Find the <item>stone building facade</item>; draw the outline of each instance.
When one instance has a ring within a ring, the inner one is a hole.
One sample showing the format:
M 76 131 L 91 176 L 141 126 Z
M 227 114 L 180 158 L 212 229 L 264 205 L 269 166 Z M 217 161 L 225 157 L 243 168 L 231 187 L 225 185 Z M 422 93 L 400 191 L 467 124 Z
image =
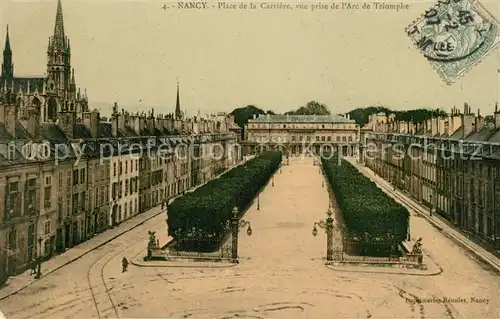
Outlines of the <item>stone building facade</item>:
M 382 114 L 372 115 L 369 121 L 361 130 L 362 141 L 361 160 L 375 172 L 423 203 L 436 213 L 442 216 L 464 231 L 476 236 L 487 244 L 500 251 L 500 113 L 497 105 L 492 116 L 482 117 L 479 110 L 476 114 L 472 113 L 471 107 L 466 103 L 462 112 L 454 107 L 447 117 L 430 119 L 422 123 L 396 122 L 394 116 Z
M 70 62 L 71 51 L 69 41 L 64 32 L 62 7 L 59 0 L 57 7 L 55 30 L 49 42 L 47 77 L 33 78 L 19 78 L 14 75 L 12 50 L 7 32 L 0 85 L 0 282 L 23 271 L 39 258 L 50 258 L 136 215 L 163 203 L 186 190 L 205 181 L 198 177 L 204 174 L 210 177 L 234 165 L 236 158 L 231 152 L 237 137 L 227 129 L 234 126 L 233 117 L 223 114 L 216 116 L 186 118 L 180 110 L 179 92 L 177 96 L 175 113 L 155 115 L 154 111 L 133 114 L 119 109 L 116 102 L 110 121 L 102 121 L 98 111 L 89 109 L 86 95 L 77 90 Z M 208 151 L 200 155 L 200 148 L 204 148 Z M 217 156 L 214 160 L 213 153 L 217 149 Z
M 274 147 L 282 148 L 287 153 L 291 155 L 298 155 L 303 153 L 312 152 L 319 154 L 322 150 L 325 151 L 329 148 L 333 148 L 334 152 L 340 151 L 345 155 L 353 155 L 358 149 L 360 130 L 359 125 L 357 124 L 347 116 L 321 115 L 276 115 L 264 114 L 249 120 L 245 127 L 245 132 L 244 145 L 246 154 L 258 152 L 263 148 Z

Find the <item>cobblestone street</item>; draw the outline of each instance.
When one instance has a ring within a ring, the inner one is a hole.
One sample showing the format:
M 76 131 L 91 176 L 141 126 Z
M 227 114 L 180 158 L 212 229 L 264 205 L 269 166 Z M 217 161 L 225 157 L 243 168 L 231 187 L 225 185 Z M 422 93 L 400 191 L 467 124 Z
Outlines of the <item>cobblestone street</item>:
M 121 273 L 121 260 L 125 255 L 129 260 L 140 254 L 145 254 L 149 230 L 155 230 L 162 244 L 168 241 L 164 214 L 159 215 L 70 264 L 54 272 L 16 294 L 0 301 L 0 310 L 9 318 L 78 318 L 107 317 L 134 318 L 155 317 L 178 318 L 380 318 L 499 318 L 499 276 L 486 268 L 422 218 L 412 215 L 411 220 L 412 237 L 423 237 L 425 253 L 444 270 L 441 274 L 434 276 L 422 276 L 378 273 L 374 270 L 370 272 L 357 272 L 333 270 L 325 267 L 326 239 L 323 231 L 315 238 L 311 233 L 314 222 L 325 218 L 328 207 L 327 187 L 322 187 L 322 176 L 311 158 L 291 158 L 290 164 L 274 175 L 274 187 L 271 181 L 261 194 L 259 211 L 256 201 L 243 218 L 251 223 L 253 233 L 250 237 L 242 230 L 239 240 L 240 263 L 234 267 L 209 268 L 198 262 L 195 267 L 140 267 L 131 265 L 126 273 Z M 414 302 L 415 298 L 431 300 L 420 304 Z

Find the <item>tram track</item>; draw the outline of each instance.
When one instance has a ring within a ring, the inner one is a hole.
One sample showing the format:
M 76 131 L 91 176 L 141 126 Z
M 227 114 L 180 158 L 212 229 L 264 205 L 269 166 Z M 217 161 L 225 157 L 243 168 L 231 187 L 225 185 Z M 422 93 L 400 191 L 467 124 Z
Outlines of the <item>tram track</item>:
M 87 273 L 87 281 L 92 298 L 93 303 L 97 313 L 97 318 L 103 318 L 103 313 L 100 309 L 100 304 L 98 300 L 98 295 L 96 291 L 98 286 L 92 284 L 91 273 L 94 267 L 107 256 L 112 255 L 100 266 L 99 273 L 99 280 L 104 288 L 104 291 L 113 311 L 116 318 L 120 318 L 117 304 L 114 300 L 110 292 L 110 288 L 106 282 L 104 275 L 104 270 L 109 263 L 119 255 L 132 247 L 143 243 L 141 242 L 136 242 L 129 244 L 122 248 L 117 247 L 119 251 L 114 251 L 108 252 L 97 258 L 92 263 L 88 268 Z M 147 226 L 151 227 L 150 225 L 142 224 L 139 230 L 141 230 Z

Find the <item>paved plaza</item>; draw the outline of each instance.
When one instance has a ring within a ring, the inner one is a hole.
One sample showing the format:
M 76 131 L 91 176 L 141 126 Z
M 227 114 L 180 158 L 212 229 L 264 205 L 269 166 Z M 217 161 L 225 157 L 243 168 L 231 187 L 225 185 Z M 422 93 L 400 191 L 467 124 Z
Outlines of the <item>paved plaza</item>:
M 253 234 L 249 236 L 242 230 L 239 241 L 240 264 L 229 267 L 204 267 L 204 263 L 194 263 L 186 267 L 142 267 L 131 265 L 126 273 L 121 273 L 121 260 L 124 256 L 131 259 L 144 255 L 148 238 L 148 230 L 155 230 L 161 243 L 167 243 L 165 215 L 161 214 L 148 220 L 113 240 L 46 276 L 19 292 L 0 301 L 0 310 L 9 318 L 152 318 L 288 318 L 500 318 L 499 299 L 500 281 L 498 275 L 472 257 L 471 253 L 458 246 L 423 218 L 412 215 L 411 220 L 412 237 L 423 237 L 425 254 L 444 270 L 439 275 L 429 276 L 377 273 L 375 268 L 366 272 L 330 269 L 325 266 L 326 240 L 323 231 L 315 238 L 311 233 L 314 222 L 325 218 L 328 207 L 327 187 L 322 187 L 322 176 L 311 158 L 291 158 L 290 165 L 275 174 L 273 187 L 271 181 L 260 195 L 260 210 L 256 201 L 243 218 L 251 223 Z M 415 303 L 415 299 L 421 299 L 423 303 Z

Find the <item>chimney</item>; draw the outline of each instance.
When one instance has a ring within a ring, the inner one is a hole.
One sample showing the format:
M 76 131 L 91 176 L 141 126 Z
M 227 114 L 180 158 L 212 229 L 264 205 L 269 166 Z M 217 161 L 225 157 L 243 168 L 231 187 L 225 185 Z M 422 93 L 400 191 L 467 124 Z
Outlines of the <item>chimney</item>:
M 152 114 L 154 114 L 151 112 L 147 119 L 147 127 L 148 131 L 151 136 L 155 135 L 155 119 Z
M 83 112 L 83 123 L 89 130 L 94 138 L 98 138 L 98 130 L 100 118 L 100 113 L 96 110 L 91 111 L 93 112 Z
M 431 132 L 432 136 L 437 136 L 435 135 L 439 134 L 439 118 L 437 117 L 433 117 L 435 118 L 431 118 Z
M 500 113 L 498 109 L 498 101 L 497 103 L 496 101 L 495 106 L 494 120 L 495 126 L 496 128 L 500 128 Z
M 474 126 L 476 132 L 482 131 L 481 130 L 484 126 L 484 119 L 480 114 L 480 109 L 478 109 L 478 111 L 477 115 L 474 120 L 475 123 Z
M 454 132 L 450 132 L 450 130 L 449 119 L 443 119 L 444 124 L 443 127 L 443 134 L 447 134 L 449 136 Z
M 70 112 L 62 111 L 63 112 L 59 112 L 59 118 L 58 125 L 62 132 L 66 135 L 68 139 L 73 139 L 74 137 L 74 133 L 76 117 L 74 112 Z
M 112 121 L 112 133 L 114 137 L 117 137 L 118 135 L 119 130 L 124 131 L 125 125 L 125 113 L 123 109 L 122 110 L 121 115 L 118 111 L 118 105 L 115 101 L 113 109 L 113 113 L 111 117 Z
M 15 138 L 17 137 L 16 130 L 16 124 L 18 117 L 17 107 L 13 104 L 7 102 L 3 104 L 2 105 L 0 101 L 0 122 L 4 124 L 7 132 L 8 133 Z
M 464 109 L 468 111 L 468 113 L 463 115 L 462 116 L 463 135 L 462 138 L 466 138 L 468 135 L 474 131 L 475 121 L 475 115 L 470 113 L 470 109 L 467 104 L 466 104 Z
M 40 110 L 38 106 L 34 105 L 27 107 L 27 109 L 28 117 L 26 121 L 26 129 L 30 135 L 36 138 L 39 137 L 40 117 Z

